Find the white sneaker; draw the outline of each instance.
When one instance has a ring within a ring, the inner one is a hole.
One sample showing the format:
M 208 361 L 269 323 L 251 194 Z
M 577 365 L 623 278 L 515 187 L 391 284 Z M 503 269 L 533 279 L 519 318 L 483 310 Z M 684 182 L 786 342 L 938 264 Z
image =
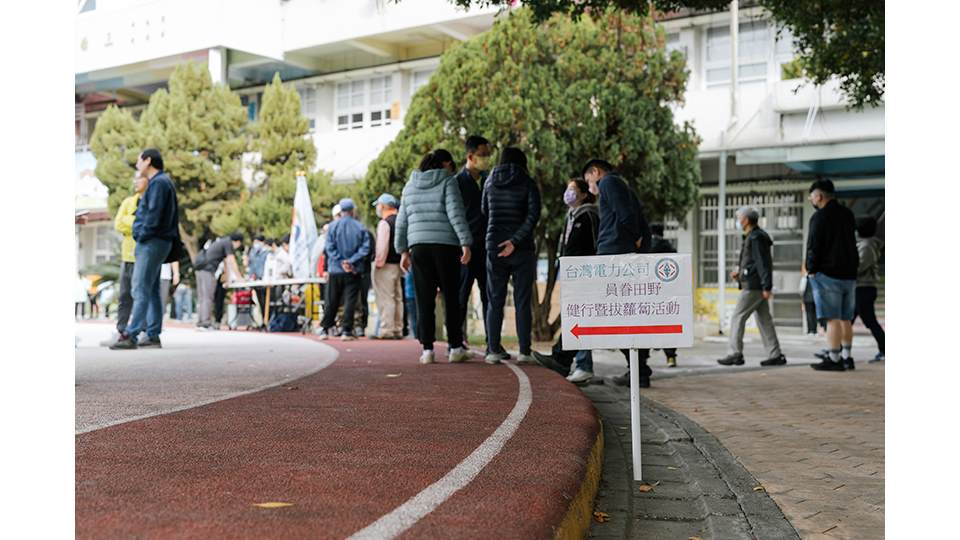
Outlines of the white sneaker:
M 519 365 L 541 365 L 532 355 L 526 354 L 519 354 L 517 358 L 516 364 Z
M 433 350 L 424 350 L 421 355 L 419 361 L 420 364 L 431 364 L 435 363 L 435 358 Z
M 588 381 L 593 378 L 594 374 L 591 372 L 585 371 L 578 368 L 570 375 L 565 379 L 573 383 L 580 383 Z
M 448 359 L 449 363 L 460 363 L 464 362 L 470 358 L 470 354 L 469 351 L 463 348 L 453 348 L 449 350 L 448 355 Z
M 493 365 L 501 363 L 501 355 L 496 353 L 486 354 L 484 361 L 487 364 Z

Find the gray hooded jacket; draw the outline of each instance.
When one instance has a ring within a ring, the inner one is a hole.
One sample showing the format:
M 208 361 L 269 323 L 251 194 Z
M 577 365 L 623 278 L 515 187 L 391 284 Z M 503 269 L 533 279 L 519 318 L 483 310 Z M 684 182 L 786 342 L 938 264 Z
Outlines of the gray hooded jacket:
M 463 202 L 456 178 L 443 169 L 436 169 L 424 172 L 414 170 L 402 192 L 401 204 L 396 222 L 395 239 L 395 247 L 398 253 L 403 253 L 416 244 L 439 244 L 455 246 L 470 246 L 473 240 L 465 214 Z

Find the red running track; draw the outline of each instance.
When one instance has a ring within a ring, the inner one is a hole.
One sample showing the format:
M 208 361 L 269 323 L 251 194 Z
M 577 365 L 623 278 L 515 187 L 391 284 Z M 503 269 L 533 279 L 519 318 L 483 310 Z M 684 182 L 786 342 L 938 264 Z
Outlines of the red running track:
M 477 360 L 452 366 L 438 348 L 438 365 L 418 365 L 419 346 L 413 341 L 383 342 L 362 340 L 348 343 L 330 342 L 341 354 L 331 367 L 287 385 L 167 415 L 144 419 L 76 436 L 76 532 L 78 538 L 223 538 L 344 538 L 370 524 L 445 475 L 476 448 L 500 425 L 517 401 L 518 379 L 506 366 L 488 366 Z M 592 404 L 575 387 L 544 367 L 526 367 L 534 399 L 517 432 L 474 480 L 401 536 L 408 538 L 551 538 L 583 481 L 588 456 L 600 429 Z M 293 506 L 268 509 L 253 505 L 265 502 L 286 502 Z

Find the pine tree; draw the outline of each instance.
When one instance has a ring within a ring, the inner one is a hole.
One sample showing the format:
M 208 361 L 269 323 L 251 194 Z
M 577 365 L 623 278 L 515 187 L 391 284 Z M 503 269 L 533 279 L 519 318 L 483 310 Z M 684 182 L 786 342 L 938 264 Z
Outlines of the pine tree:
M 244 202 L 246 191 L 240 175 L 241 156 L 246 146 L 244 135 L 246 113 L 237 95 L 224 85 L 213 85 L 208 71 L 203 66 L 188 62 L 176 68 L 168 83 L 169 90 L 161 89 L 154 93 L 140 120 L 140 128 L 143 147 L 157 147 L 163 156 L 166 170 L 176 185 L 179 205 L 181 236 L 192 260 L 197 254 L 200 240 L 211 233 L 219 235 L 230 233 L 237 225 L 234 215 L 237 207 Z
M 691 124 L 676 125 L 671 106 L 682 102 L 687 76 L 681 53 L 665 53 L 665 37 L 650 17 L 613 12 L 574 20 L 558 15 L 537 26 L 528 9 L 522 8 L 497 21 L 492 29 L 444 53 L 439 69 L 413 99 L 400 134 L 369 167 L 362 191 L 371 198 L 383 191 L 399 194 L 408 176 L 424 153 L 443 146 L 462 163 L 464 139 L 472 133 L 485 136 L 501 149 L 509 144 L 522 148 L 528 156 L 531 174 L 541 190 L 544 211 L 536 232 L 538 246 L 546 253 L 549 271 L 545 295 L 535 294 L 534 332 L 537 339 L 550 339 L 560 322 L 549 320 L 550 300 L 556 279 L 556 249 L 566 208 L 561 198 L 569 179 L 591 158 L 603 158 L 613 163 L 640 196 L 651 220 L 685 213 L 694 203 L 699 182 L 698 139 Z
M 330 172 L 324 171 L 313 172 L 316 156 L 316 148 L 310 136 L 308 120 L 302 115 L 299 95 L 294 88 L 282 84 L 279 74 L 275 74 L 272 83 L 265 88 L 259 119 L 252 129 L 253 137 L 251 150 L 260 154 L 258 170 L 265 175 L 264 183 L 255 187 L 249 202 L 242 207 L 240 214 L 241 227 L 249 234 L 262 233 L 269 237 L 279 237 L 290 232 L 293 202 L 296 190 L 296 176 L 299 171 L 305 173 L 312 205 L 320 223 L 329 215 L 331 207 L 341 198 L 355 193 L 355 186 L 333 185 Z
M 91 138 L 91 149 L 96 159 L 95 175 L 109 190 L 108 208 L 110 213 L 114 215 L 121 201 L 133 192 L 133 181 L 136 161 L 142 149 L 140 141 L 138 124 L 129 111 L 111 105 L 99 119 Z

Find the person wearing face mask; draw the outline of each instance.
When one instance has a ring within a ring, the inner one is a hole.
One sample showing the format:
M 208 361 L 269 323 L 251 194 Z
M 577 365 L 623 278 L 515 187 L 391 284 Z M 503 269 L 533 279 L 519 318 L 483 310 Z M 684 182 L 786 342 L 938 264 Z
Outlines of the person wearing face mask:
M 772 297 L 773 273 L 771 250 L 773 242 L 767 233 L 758 226 L 759 214 L 757 210 L 751 207 L 741 207 L 735 213 L 735 225 L 744 236 L 739 259 L 738 269 L 731 273 L 731 278 L 737 280 L 741 292 L 731 320 L 731 333 L 729 343 L 731 354 L 717 361 L 721 366 L 744 365 L 743 348 L 743 334 L 747 318 L 753 313 L 767 352 L 767 359 L 761 362 L 762 366 L 786 365 L 786 359 L 781 351 L 769 304 Z
M 489 141 L 482 136 L 472 135 L 465 140 L 466 163 L 455 177 L 463 199 L 465 214 L 473 238 L 470 263 L 461 267 L 459 286 L 461 325 L 464 337 L 464 347 L 468 348 L 466 327 L 471 292 L 475 280 L 479 290 L 484 327 L 486 330 L 486 318 L 488 307 L 488 299 L 486 289 L 486 249 L 485 244 L 486 218 L 481 211 L 481 203 L 484 183 L 489 169 L 492 150 Z M 498 351 L 504 359 L 508 359 L 509 355 L 502 349 Z
M 403 326 L 402 311 L 403 293 L 401 287 L 400 255 L 396 250 L 394 244 L 397 214 L 400 204 L 392 194 L 383 193 L 374 204 L 379 221 L 376 233 L 373 281 L 377 307 L 380 318 L 380 332 L 374 339 L 401 339 Z
M 582 173 L 583 177 L 588 183 L 590 192 L 599 196 L 599 223 L 597 255 L 605 255 L 649 252 L 652 240 L 651 232 L 641 203 L 636 194 L 616 172 L 610 163 L 601 159 L 593 159 L 584 166 Z M 650 349 L 638 349 L 639 383 L 640 388 L 649 388 L 652 371 L 647 364 Z M 615 384 L 625 386 L 630 385 L 630 371 L 612 379 Z M 622 353 L 629 363 L 629 349 L 620 349 Z
M 563 196 L 564 203 L 569 207 L 560 239 L 558 252 L 559 256 L 591 256 L 596 254 L 599 225 L 599 215 L 595 195 L 589 192 L 589 186 L 583 179 L 575 178 L 569 181 Z M 552 349 L 552 355 L 546 355 L 533 350 L 533 355 L 541 364 L 567 376 L 567 380 L 577 384 L 589 381 L 593 376 L 592 352 L 588 350 L 576 351 L 564 351 L 562 345 L 562 337 L 558 337 Z M 570 368 L 575 359 L 576 363 L 574 371 L 570 374 Z
M 407 273 L 412 265 L 418 318 L 417 336 L 423 348 L 420 364 L 431 364 L 435 362 L 434 348 L 435 334 L 435 308 L 436 294 L 438 287 L 444 296 L 445 319 L 448 342 L 448 361 L 452 363 L 464 362 L 470 356 L 463 346 L 459 300 L 459 286 L 460 266 L 470 263 L 473 240 L 465 214 L 461 194 L 456 180 L 454 160 L 448 150 L 438 149 L 425 155 L 418 170 L 413 171 L 402 193 L 400 209 L 396 221 L 394 245 L 397 252 L 401 254 L 400 268 Z

